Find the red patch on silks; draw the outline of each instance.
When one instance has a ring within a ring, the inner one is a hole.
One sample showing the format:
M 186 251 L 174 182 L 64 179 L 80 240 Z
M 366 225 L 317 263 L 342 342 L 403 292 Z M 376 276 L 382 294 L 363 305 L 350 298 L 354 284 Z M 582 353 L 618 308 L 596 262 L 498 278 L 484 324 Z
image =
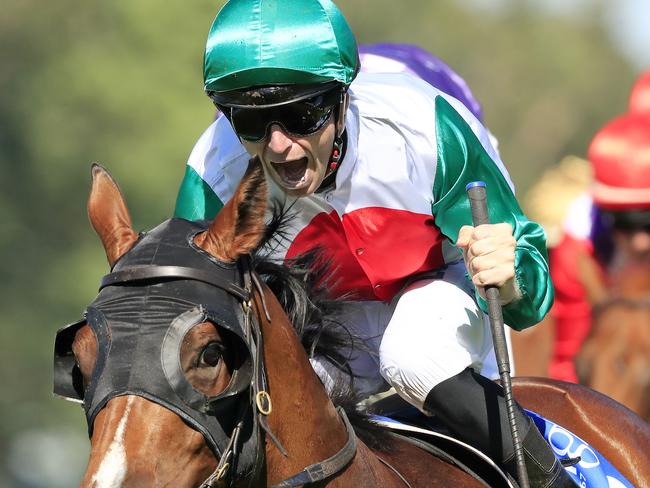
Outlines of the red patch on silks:
M 330 270 L 326 283 L 333 298 L 347 295 L 357 299 L 390 301 L 401 289 L 407 278 L 421 272 L 437 269 L 444 264 L 442 253 L 442 242 L 446 239 L 435 225 L 432 216 L 413 212 L 376 207 L 369 207 L 356 210 L 344 215 L 342 221 L 334 210 L 329 214 L 323 212 L 318 214 L 297 234 L 287 252 L 286 258 L 291 259 L 319 246 Z

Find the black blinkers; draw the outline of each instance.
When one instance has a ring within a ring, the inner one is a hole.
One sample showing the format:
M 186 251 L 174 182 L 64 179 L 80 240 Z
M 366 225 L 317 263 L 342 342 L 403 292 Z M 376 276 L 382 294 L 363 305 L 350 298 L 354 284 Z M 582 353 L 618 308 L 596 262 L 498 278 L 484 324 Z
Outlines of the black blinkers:
M 251 298 L 239 265 L 220 262 L 193 244 L 194 235 L 206 229 L 204 224 L 173 218 L 140 237 L 134 247 L 117 262 L 111 273 L 103 278 L 99 294 L 85 311 L 84 318 L 59 330 L 56 335 L 54 357 L 54 393 L 66 399 L 83 403 L 90 433 L 97 413 L 114 397 L 129 394 L 141 396 L 172 410 L 202 434 L 217 456 L 221 456 L 228 442 L 242 404 L 251 404 L 249 389 L 253 380 L 253 353 L 243 305 Z M 217 396 L 209 397 L 196 390 L 185 377 L 180 364 L 181 343 L 192 327 L 208 320 L 227 332 L 234 345 L 234 354 L 241 358 L 227 388 Z M 97 343 L 97 360 L 91 378 L 85 388 L 72 349 L 76 333 L 86 324 L 93 330 Z M 259 433 L 251 418 L 250 424 L 242 432 L 243 442 L 250 441 L 257 447 Z M 239 459 L 250 470 L 254 460 Z

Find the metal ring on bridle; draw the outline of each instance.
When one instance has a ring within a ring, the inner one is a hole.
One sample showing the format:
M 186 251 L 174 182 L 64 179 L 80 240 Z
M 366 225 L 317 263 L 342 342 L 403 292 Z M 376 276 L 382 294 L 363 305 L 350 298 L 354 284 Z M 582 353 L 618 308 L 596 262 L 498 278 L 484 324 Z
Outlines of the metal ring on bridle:
M 219 468 L 215 474 L 216 474 L 215 478 L 219 481 L 223 478 L 230 466 L 229 462 L 224 464 L 224 465 Z
M 262 390 L 257 393 L 256 398 L 256 404 L 259 412 L 264 415 L 267 416 L 272 412 L 272 408 L 271 397 L 266 391 Z

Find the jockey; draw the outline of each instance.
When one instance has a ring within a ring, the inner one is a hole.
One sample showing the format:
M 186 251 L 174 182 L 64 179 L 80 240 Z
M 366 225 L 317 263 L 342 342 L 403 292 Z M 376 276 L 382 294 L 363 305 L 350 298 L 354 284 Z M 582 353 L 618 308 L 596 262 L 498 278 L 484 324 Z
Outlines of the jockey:
M 650 261 L 650 173 L 647 169 L 650 162 L 650 105 L 645 97 L 650 97 L 650 70 L 636 83 L 631 95 L 629 112 L 610 121 L 596 133 L 588 150 L 588 158 L 592 167 L 594 180 L 591 191 L 577 198 L 570 206 L 563 224 L 563 236 L 550 253 L 550 263 L 556 298 L 551 314 L 555 322 L 555 334 L 548 374 L 553 378 L 571 382 L 578 382 L 574 360 L 590 330 L 592 306 L 604 298 L 611 276 L 624 267 Z
M 331 0 L 231 0 L 218 12 L 209 34 L 204 57 L 205 91 L 224 115 L 216 119 L 194 146 L 177 201 L 177 217 L 211 218 L 231 196 L 252 155 L 262 162 L 269 185 L 270 199 L 294 215 L 283 239 L 267 250 L 282 261 L 319 248 L 331 264 L 330 291 L 333 296 L 353 297 L 344 320 L 363 334 L 372 353 L 362 360 L 355 356 L 351 367 L 365 380 L 364 394 L 379 392 L 385 380 L 407 401 L 424 412 L 438 416 L 456 436 L 482 450 L 515 475 L 514 455 L 502 388 L 479 373 L 492 346 L 483 285 L 499 286 L 506 323 L 519 330 L 539 322 L 553 303 L 543 230 L 524 216 L 514 196 L 511 182 L 485 128 L 463 103 L 409 73 L 360 73 L 356 41 L 343 15 Z M 532 487 L 575 486 L 529 417 L 517 405 L 516 416 Z M 465 188 L 473 180 L 487 181 L 492 218 L 499 223 L 473 228 Z M 337 370 L 317 356 L 311 361 L 326 385 Z

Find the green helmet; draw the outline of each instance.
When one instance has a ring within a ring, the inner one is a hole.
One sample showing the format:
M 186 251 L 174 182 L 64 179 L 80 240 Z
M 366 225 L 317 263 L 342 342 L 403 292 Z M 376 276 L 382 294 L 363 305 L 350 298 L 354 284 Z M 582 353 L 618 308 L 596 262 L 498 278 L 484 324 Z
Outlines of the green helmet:
M 357 45 L 353 34 L 343 15 L 336 5 L 329 0 L 229 0 L 217 15 L 210 30 L 204 56 L 204 87 L 207 92 L 213 93 L 238 91 L 254 87 L 287 85 L 311 87 L 315 85 L 329 85 L 333 82 L 346 86 L 350 84 L 358 72 L 359 64 Z

